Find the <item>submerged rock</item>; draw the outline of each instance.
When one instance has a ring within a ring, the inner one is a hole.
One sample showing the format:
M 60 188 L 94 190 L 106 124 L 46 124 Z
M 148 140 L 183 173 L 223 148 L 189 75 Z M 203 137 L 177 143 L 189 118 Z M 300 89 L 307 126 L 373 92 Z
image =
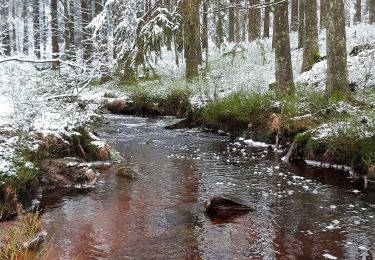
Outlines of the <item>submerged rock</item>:
M 188 119 L 184 118 L 180 119 L 174 119 L 169 122 L 165 127 L 165 129 L 173 130 L 178 129 L 188 128 L 189 127 L 189 123 Z
M 120 177 L 125 177 L 131 179 L 135 179 L 139 177 L 138 167 L 124 166 L 125 167 L 121 167 L 117 170 L 116 175 Z
M 209 198 L 204 202 L 204 206 L 209 217 L 217 218 L 222 219 L 226 219 L 237 216 L 249 213 L 254 209 L 245 201 L 241 199 L 227 195 L 216 195 Z

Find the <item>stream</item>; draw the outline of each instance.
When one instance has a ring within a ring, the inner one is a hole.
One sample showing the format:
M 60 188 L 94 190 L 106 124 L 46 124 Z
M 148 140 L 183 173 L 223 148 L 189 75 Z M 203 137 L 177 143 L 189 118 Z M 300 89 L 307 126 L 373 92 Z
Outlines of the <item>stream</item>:
M 224 136 L 192 130 L 166 131 L 163 127 L 169 119 L 151 119 L 108 115 L 109 123 L 98 130 L 99 135 L 124 156 L 126 162 L 138 168 L 140 175 L 138 179 L 132 180 L 116 176 L 114 168 L 102 172 L 94 190 L 62 197 L 46 204 L 42 218 L 43 224 L 53 241 L 53 249 L 49 259 L 248 259 L 375 259 L 375 192 L 361 190 L 360 186 L 353 182 L 345 172 L 329 169 L 322 169 L 301 165 L 284 164 L 280 159 L 283 154 L 278 154 L 271 149 L 250 147 L 242 141 Z M 203 202 L 213 194 L 229 194 L 242 198 L 255 207 L 253 212 L 223 221 L 211 219 L 204 213 Z

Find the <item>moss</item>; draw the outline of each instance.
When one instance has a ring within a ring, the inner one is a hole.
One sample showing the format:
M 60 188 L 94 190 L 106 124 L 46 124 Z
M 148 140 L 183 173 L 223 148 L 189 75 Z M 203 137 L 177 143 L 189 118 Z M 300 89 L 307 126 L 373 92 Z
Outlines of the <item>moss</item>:
M 309 138 L 307 141 L 306 145 L 304 150 L 305 154 L 312 153 L 322 154 L 323 153 L 326 151 L 326 147 L 324 142 L 321 141 L 323 140 L 318 140 L 314 138 Z
M 294 141 L 299 145 L 305 146 L 309 140 L 312 136 L 311 132 L 303 132 L 305 133 L 300 133 L 295 136 Z
M 319 60 L 321 57 L 319 50 L 315 50 L 313 54 L 313 57 L 315 62 Z
M 236 135 L 247 129 L 250 122 L 254 125 L 264 124 L 265 119 L 271 112 L 271 104 L 270 97 L 266 94 L 249 94 L 240 91 L 232 94 L 220 100 L 216 100 L 210 103 L 205 107 L 203 109 L 202 113 L 205 124 L 216 129 L 224 130 Z

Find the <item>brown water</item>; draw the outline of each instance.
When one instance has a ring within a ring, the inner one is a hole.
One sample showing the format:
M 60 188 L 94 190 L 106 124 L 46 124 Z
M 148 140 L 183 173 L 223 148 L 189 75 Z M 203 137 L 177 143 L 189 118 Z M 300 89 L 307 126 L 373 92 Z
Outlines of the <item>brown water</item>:
M 110 124 L 103 127 L 100 131 L 102 137 L 118 150 L 128 163 L 138 165 L 141 177 L 133 181 L 117 177 L 112 170 L 101 175 L 95 189 L 87 193 L 63 197 L 45 209 L 43 222 L 49 234 L 53 234 L 55 246 L 50 259 L 322 259 L 333 255 L 339 259 L 371 259 L 375 257 L 375 218 L 374 194 L 363 191 L 359 193 L 352 192 L 359 188 L 352 184 L 346 173 L 332 170 L 287 165 L 280 161 L 280 155 L 271 150 L 251 148 L 238 140 L 231 140 L 227 137 L 192 131 L 170 131 L 162 129 L 166 120 L 156 120 L 115 116 L 109 116 Z M 208 196 L 221 193 L 236 195 L 246 200 L 254 206 L 254 212 L 222 222 L 210 219 L 204 212 L 202 204 Z

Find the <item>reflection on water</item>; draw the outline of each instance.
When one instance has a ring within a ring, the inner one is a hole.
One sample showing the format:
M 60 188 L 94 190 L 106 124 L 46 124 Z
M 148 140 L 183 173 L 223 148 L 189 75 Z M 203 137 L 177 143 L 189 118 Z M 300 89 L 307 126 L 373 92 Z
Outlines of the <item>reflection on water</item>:
M 54 234 L 55 245 L 51 259 L 263 259 L 321 259 L 325 257 L 336 257 L 340 259 L 373 258 L 375 249 L 374 240 L 375 210 L 372 193 L 356 192 L 357 187 L 352 184 L 345 173 L 327 169 L 317 169 L 283 164 L 273 151 L 249 148 L 240 141 L 194 131 L 171 131 L 163 130 L 164 121 L 126 117 L 109 116 L 110 124 L 101 128 L 101 135 L 122 154 L 128 163 L 138 165 L 141 177 L 134 181 L 117 177 L 113 169 L 102 174 L 95 189 L 88 193 L 65 197 L 47 207 L 43 216 L 43 222 L 50 234 Z M 254 211 L 222 223 L 210 219 L 204 214 L 203 203 L 208 196 L 223 193 L 235 195 L 254 205 Z

